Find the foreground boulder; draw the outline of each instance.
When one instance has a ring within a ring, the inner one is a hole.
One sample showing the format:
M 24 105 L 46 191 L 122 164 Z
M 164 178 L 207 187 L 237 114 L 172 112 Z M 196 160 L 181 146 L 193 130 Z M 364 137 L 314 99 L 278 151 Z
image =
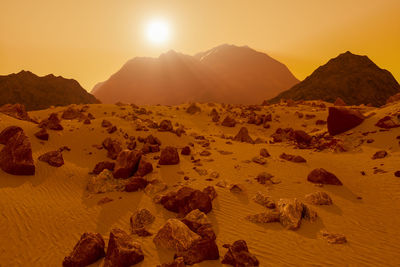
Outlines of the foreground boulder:
M 233 140 L 241 142 L 245 142 L 247 143 L 254 144 L 254 141 L 249 135 L 248 129 L 246 127 L 242 127 L 237 134 L 233 139 Z
M 329 134 L 333 136 L 347 131 L 357 126 L 363 122 L 365 118 L 358 110 L 353 110 L 341 107 L 329 107 L 329 114 L 327 120 L 327 125 Z
M 23 132 L 23 130 L 21 127 L 15 126 L 8 126 L 10 127 L 6 127 L 2 132 L 1 130 L 0 137 L 0 144 L 1 144 L 5 145 L 9 139 L 15 135 L 15 134 L 19 132 Z
M 314 183 L 322 184 L 337 185 L 342 185 L 342 183 L 334 174 L 329 172 L 322 168 L 317 168 L 310 172 L 310 173 L 307 178 L 308 181 Z
M 82 267 L 87 266 L 97 261 L 106 255 L 104 250 L 105 246 L 104 241 L 102 237 L 99 233 L 84 233 L 81 237 L 77 244 L 75 245 L 73 250 L 69 256 L 65 257 L 62 263 L 63 267 Z
M 177 252 L 180 251 L 184 251 L 190 248 L 194 243 L 196 241 L 201 239 L 200 235 L 197 234 L 192 231 L 183 223 L 177 219 L 169 219 L 159 230 L 156 236 L 154 237 L 153 242 L 158 246 L 167 249 L 171 249 Z
M 185 215 L 193 210 L 198 209 L 205 213 L 209 213 L 212 209 L 212 200 L 208 194 L 199 190 L 193 189 L 189 187 L 182 187 L 176 192 L 171 192 L 161 197 L 160 203 L 168 210 L 181 214 Z
M 141 151 L 133 150 L 134 151 L 128 150 L 124 150 L 119 153 L 117 158 L 116 161 L 113 173 L 114 178 L 128 178 L 134 175 L 138 168 L 139 162 L 142 155 Z
M 162 149 L 159 161 L 160 166 L 161 165 L 175 165 L 179 163 L 180 161 L 178 152 L 176 148 L 171 146 L 168 146 L 163 149 Z
M 142 250 L 140 244 L 136 242 L 124 231 L 120 229 L 114 229 L 110 231 L 110 235 L 104 267 L 127 267 L 138 263 L 144 260 L 144 255 Z
M 10 174 L 17 175 L 35 175 L 35 167 L 34 162 L 32 157 L 32 153 L 31 144 L 28 138 L 23 131 L 19 131 L 9 138 L 6 144 L 0 152 L 0 168 L 4 171 Z
M 59 150 L 55 151 L 51 151 L 44 154 L 38 157 L 40 158 L 37 158 L 41 161 L 46 162 L 51 166 L 56 167 L 60 167 L 65 164 L 64 163 L 64 162 L 62 154 Z
M 236 240 L 232 245 L 226 244 L 223 245 L 223 247 L 228 249 L 221 262 L 222 264 L 226 264 L 231 265 L 235 267 L 244 266 L 248 267 L 255 266 L 259 266 L 259 262 L 257 258 L 252 254 L 249 251 L 246 242 L 243 240 Z

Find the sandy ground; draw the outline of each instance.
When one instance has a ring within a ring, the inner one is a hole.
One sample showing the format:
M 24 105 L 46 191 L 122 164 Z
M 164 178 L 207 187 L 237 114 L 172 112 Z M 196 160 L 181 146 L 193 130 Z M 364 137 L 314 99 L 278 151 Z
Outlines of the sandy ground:
M 121 115 L 133 111 L 129 105 L 124 110 L 114 105 L 90 105 L 89 111 L 97 118 L 89 126 L 75 120 L 63 120 L 64 131 L 50 131 L 50 141 L 40 141 L 33 134 L 38 131 L 37 125 L 0 114 L 0 130 L 11 125 L 21 126 L 30 139 L 36 167 L 36 176 L 12 176 L 0 170 L 0 266 L 60 266 L 64 257 L 69 254 L 83 232 L 100 232 L 107 242 L 110 229 L 118 227 L 130 232 L 129 217 L 139 208 L 145 207 L 155 215 L 156 219 L 149 229 L 153 234 L 169 219 L 177 216 L 155 203 L 142 191 L 132 193 L 116 192 L 101 194 L 87 194 L 86 187 L 90 172 L 97 162 L 107 160 L 105 150 L 94 149 L 93 144 L 101 144 L 104 139 L 109 136 L 123 140 L 119 131 L 110 135 L 100 126 L 102 119 L 107 119 L 130 135 L 144 137 L 151 133 L 162 141 L 162 146 L 169 145 L 181 148 L 191 142 L 195 143 L 194 152 L 196 158 L 201 158 L 202 168 L 210 172 L 217 171 L 221 177 L 207 182 L 208 176 L 201 176 L 195 171 L 189 156 L 181 156 L 180 165 L 156 167 L 158 161 L 152 160 L 154 171 L 147 177 L 162 179 L 172 189 L 179 184 L 186 184 L 199 189 L 222 180 L 243 184 L 246 189 L 244 194 L 233 194 L 226 188 L 215 187 L 219 196 L 213 201 L 213 210 L 207 215 L 213 224 L 221 256 L 226 253 L 222 245 L 240 239 L 246 240 L 251 252 L 255 254 L 263 266 L 399 266 L 400 244 L 400 179 L 392 174 L 399 169 L 400 153 L 397 137 L 400 133 L 400 128 L 369 134 L 367 138 L 373 138 L 375 142 L 357 146 L 362 132 L 377 130 L 375 122 L 386 114 L 400 110 L 400 103 L 379 109 L 365 109 L 376 114 L 351 131 L 352 135 L 340 135 L 355 147 L 350 151 L 341 153 L 296 149 L 286 143 L 272 144 L 252 144 L 233 142 L 230 146 L 220 134 L 235 135 L 242 126 L 246 126 L 254 140 L 257 136 L 266 139 L 279 127 L 291 127 L 309 132 L 313 129 L 326 130 L 326 126 L 315 126 L 315 120 L 327 118 L 327 109 L 322 110 L 306 105 L 295 107 L 272 106 L 264 108 L 262 112 L 273 111 L 273 116 L 280 115 L 280 122 L 272 121 L 270 129 L 242 123 L 230 128 L 214 124 L 208 114 L 212 108 L 202 103 L 202 113 L 193 115 L 187 114 L 183 104 L 178 111 L 175 107 L 157 106 L 145 107 L 152 111 L 153 115 L 138 115 L 143 119 L 150 118 L 157 122 L 166 119 L 183 124 L 187 129 L 187 134 L 179 137 L 169 132 L 158 132 L 152 128 L 149 132 L 135 131 L 135 123 L 111 115 L 113 111 Z M 303 201 L 305 195 L 317 191 L 325 191 L 332 197 L 333 206 L 311 206 L 320 215 L 316 222 L 304 221 L 297 231 L 286 230 L 279 223 L 255 224 L 246 220 L 245 216 L 261 212 L 265 209 L 251 200 L 257 191 L 262 191 L 275 199 L 296 197 Z M 173 252 L 156 249 L 151 237 L 134 237 L 141 243 L 146 259 L 136 266 L 152 266 L 171 261 Z M 337 175 L 344 185 L 317 187 L 306 180 L 308 173 L 315 168 L 324 168 Z M 60 148 L 67 145 L 72 150 L 63 152 L 65 164 L 58 169 L 36 159 L 43 153 Z M 341 245 L 333 245 L 320 238 L 318 232 L 323 229 L 345 235 L 349 243 Z M 203 135 L 211 140 L 211 157 L 201 157 L 196 154 L 204 150 L 190 133 Z M 271 173 L 279 184 L 269 185 L 258 184 L 254 179 L 262 170 Z M 264 166 L 247 161 L 258 155 L 260 148 L 267 148 L 271 156 Z M 299 164 L 281 160 L 279 156 L 282 152 L 303 156 L 308 162 Z M 31 112 L 29 116 L 41 119 L 47 118 L 50 113 L 65 110 L 60 108 Z M 387 150 L 390 156 L 372 161 L 371 157 L 377 150 Z M 317 115 L 314 119 L 308 120 L 296 118 L 295 111 Z M 206 261 L 194 266 L 222 266 L 219 261 Z M 112 198 L 112 202 L 100 206 L 96 203 L 106 196 Z M 388 173 L 373 174 L 373 167 L 379 167 Z M 221 155 L 218 150 L 231 151 L 231 155 Z M 102 266 L 102 259 L 92 266 Z M 190 176 L 189 182 L 184 181 L 183 176 Z M 361 175 L 361 171 L 366 171 L 366 176 Z

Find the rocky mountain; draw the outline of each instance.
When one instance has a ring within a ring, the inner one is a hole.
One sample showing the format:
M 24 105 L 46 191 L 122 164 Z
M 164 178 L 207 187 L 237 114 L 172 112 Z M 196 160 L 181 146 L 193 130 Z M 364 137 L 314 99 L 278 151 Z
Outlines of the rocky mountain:
M 177 104 L 190 101 L 203 102 L 248 103 L 258 103 L 261 99 L 270 97 L 277 93 L 289 88 L 298 81 L 284 65 L 264 54 L 247 47 L 240 47 L 228 45 L 223 45 L 208 51 L 191 56 L 171 51 L 161 55 L 157 58 L 148 58 L 138 57 L 129 61 L 116 73 L 106 81 L 98 84 L 93 88 L 92 93 L 104 103 L 126 102 L 140 104 Z
M 83 88 L 80 85 L 76 80 L 70 79 L 66 79 L 60 76 L 57 77 L 51 74 L 41 77 L 40 77 L 29 71 L 22 71 L 16 74 L 0 76 L 0 105 L 19 103 L 25 105 L 27 110 L 36 110 L 49 108 L 51 106 L 62 106 L 72 104 L 100 103 L 97 99 Z
M 385 105 L 387 98 L 400 92 L 400 86 L 393 76 L 389 71 L 380 68 L 366 56 L 355 55 L 350 52 L 346 52 L 330 60 L 324 65 L 318 68 L 309 76 L 303 81 L 286 91 L 271 99 L 269 102 L 276 103 L 281 99 L 304 100 L 323 100 L 329 102 L 333 102 L 339 97 L 348 105 L 371 104 L 375 106 Z

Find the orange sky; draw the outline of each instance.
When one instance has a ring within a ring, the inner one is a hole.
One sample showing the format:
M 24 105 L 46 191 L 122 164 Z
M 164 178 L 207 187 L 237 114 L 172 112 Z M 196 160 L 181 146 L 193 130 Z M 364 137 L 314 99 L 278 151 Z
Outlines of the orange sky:
M 1 0 L 0 5 L 0 74 L 7 74 L 25 69 L 40 75 L 51 73 L 78 80 L 89 92 L 96 83 L 105 80 L 122 66 L 127 60 L 136 56 L 158 56 L 161 52 L 171 49 L 190 54 L 209 49 L 223 43 L 246 45 L 266 53 L 287 65 L 298 79 L 303 79 L 317 67 L 333 57 L 348 50 L 357 54 L 366 54 L 381 67 L 389 70 L 400 82 L 400 0 L 252 0 L 243 1 L 235 0 L 166 0 L 162 1 L 144 0 L 140 1 L 130 0 L 70 0 L 66 1 L 52 0 Z M 145 37 L 144 25 L 154 18 L 162 18 L 170 22 L 172 34 L 170 42 L 160 46 L 149 44 Z

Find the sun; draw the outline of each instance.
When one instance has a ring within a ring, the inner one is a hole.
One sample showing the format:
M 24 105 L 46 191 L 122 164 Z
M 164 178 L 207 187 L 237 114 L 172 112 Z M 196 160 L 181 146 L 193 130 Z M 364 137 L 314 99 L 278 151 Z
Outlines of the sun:
M 169 40 L 170 36 L 170 26 L 168 22 L 160 19 L 156 19 L 158 20 L 153 20 L 148 23 L 146 27 L 146 33 L 148 41 L 153 44 L 161 44 L 165 43 Z

